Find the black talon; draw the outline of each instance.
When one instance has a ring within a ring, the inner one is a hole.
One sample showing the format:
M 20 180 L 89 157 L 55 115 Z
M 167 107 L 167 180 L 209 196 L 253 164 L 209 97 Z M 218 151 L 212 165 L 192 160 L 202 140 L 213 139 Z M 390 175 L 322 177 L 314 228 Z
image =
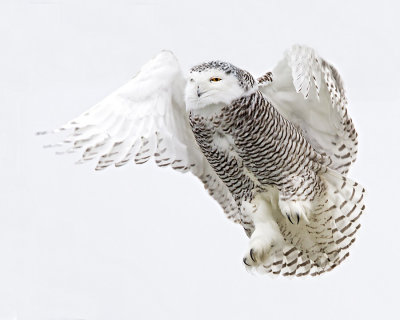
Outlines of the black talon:
M 250 250 L 250 256 L 253 261 L 256 262 L 255 257 L 254 259 L 253 252 L 254 252 L 253 248 L 251 249 Z
M 299 224 L 300 218 L 298 213 L 296 213 L 297 219 L 297 224 Z
M 252 265 L 250 265 L 246 262 L 246 258 L 247 257 L 243 258 L 243 263 L 248 266 L 250 267 Z
M 286 214 L 287 217 L 291 224 L 293 224 L 293 223 L 289 215 L 290 214 Z

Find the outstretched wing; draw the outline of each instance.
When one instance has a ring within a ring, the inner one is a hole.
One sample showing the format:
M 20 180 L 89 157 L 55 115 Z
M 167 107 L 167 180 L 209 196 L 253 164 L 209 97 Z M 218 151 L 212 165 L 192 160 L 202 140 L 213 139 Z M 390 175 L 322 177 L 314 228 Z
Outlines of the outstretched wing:
M 74 152 L 82 149 L 82 155 L 78 163 L 96 159 L 97 163 L 96 170 L 100 170 L 112 165 L 121 166 L 133 159 L 137 164 L 146 163 L 152 156 L 160 167 L 169 165 L 178 170 L 185 171 L 202 164 L 202 154 L 198 149 L 193 138 L 185 116 L 185 107 L 182 94 L 185 85 L 185 81 L 175 57 L 171 52 L 163 51 L 143 66 L 140 72 L 130 81 L 82 114 L 59 128 L 55 132 L 67 130 L 72 131 L 62 143 L 55 145 L 64 147 L 64 152 Z
M 163 51 L 143 66 L 140 72 L 130 81 L 82 114 L 53 132 L 66 131 L 70 133 L 64 141 L 53 146 L 62 148 L 61 153 L 67 153 L 81 151 L 81 157 L 78 163 L 94 160 L 98 162 L 95 170 L 102 170 L 111 165 L 121 166 L 133 160 L 137 164 L 142 164 L 153 158 L 158 166 L 162 167 L 169 166 L 178 171 L 193 173 L 204 183 L 205 187 L 223 208 L 228 217 L 243 225 L 247 233 L 251 232 L 249 225 L 242 216 L 230 192 L 211 167 L 198 146 L 190 127 L 184 101 L 184 90 L 186 82 L 175 56 L 170 51 Z
M 319 153 L 328 155 L 332 161 L 330 167 L 343 174 L 347 173 L 351 164 L 356 161 L 357 149 L 357 134 L 352 121 L 347 112 L 347 102 L 342 81 L 337 71 L 333 66 L 317 55 L 313 49 L 296 45 L 286 52 L 284 58 L 273 70 L 258 79 L 259 89 L 280 113 L 304 132 L 304 136 Z

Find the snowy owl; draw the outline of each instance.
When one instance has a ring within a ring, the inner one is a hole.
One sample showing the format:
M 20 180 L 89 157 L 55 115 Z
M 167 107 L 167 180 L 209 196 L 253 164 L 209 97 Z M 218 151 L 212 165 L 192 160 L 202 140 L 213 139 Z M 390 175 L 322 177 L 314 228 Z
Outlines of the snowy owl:
M 365 208 L 363 202 L 364 188 L 346 177 L 350 165 L 357 159 L 357 133 L 347 111 L 347 103 L 341 78 L 334 67 L 316 54 L 312 48 L 295 46 L 285 53 L 284 57 L 273 70 L 256 79 L 248 72 L 226 62 L 212 61 L 192 67 L 186 77 L 182 72 L 176 58 L 170 51 L 163 51 L 143 66 L 138 74 L 126 84 L 82 114 L 55 131 L 72 130 L 67 139 L 56 146 L 67 146 L 66 152 L 82 150 L 81 162 L 97 159 L 96 171 L 112 165 L 118 167 L 132 161 L 140 165 L 152 158 L 159 167 L 169 166 L 178 171 L 191 173 L 200 179 L 209 193 L 221 206 L 228 218 L 242 225 L 249 239 L 249 247 L 242 260 L 246 268 L 277 275 L 290 276 L 318 275 L 333 269 L 349 256 L 349 247 L 355 242 L 355 235 L 360 226 L 358 220 Z

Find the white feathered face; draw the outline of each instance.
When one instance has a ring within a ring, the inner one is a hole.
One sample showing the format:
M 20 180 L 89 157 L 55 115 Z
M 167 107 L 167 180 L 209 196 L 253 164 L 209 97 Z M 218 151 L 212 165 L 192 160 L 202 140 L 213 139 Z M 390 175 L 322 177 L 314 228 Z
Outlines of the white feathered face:
M 194 71 L 190 72 L 185 91 L 185 97 L 186 107 L 188 111 L 193 111 L 207 108 L 208 109 L 216 109 L 228 105 L 234 100 L 242 96 L 247 90 L 241 86 L 237 78 L 234 74 L 225 72 L 225 71 L 217 69 L 208 69 L 201 71 Z

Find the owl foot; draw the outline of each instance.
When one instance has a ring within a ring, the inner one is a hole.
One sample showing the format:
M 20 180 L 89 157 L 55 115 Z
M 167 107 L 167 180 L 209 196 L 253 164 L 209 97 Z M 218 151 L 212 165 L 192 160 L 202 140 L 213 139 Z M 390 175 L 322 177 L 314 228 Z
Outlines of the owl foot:
M 245 255 L 243 259 L 243 263 L 248 267 L 257 267 L 265 262 L 271 252 L 271 250 L 274 246 L 272 239 L 266 235 L 261 236 L 257 236 L 251 238 L 248 251 Z
M 307 201 L 285 200 L 279 200 L 279 207 L 282 213 L 288 220 L 292 224 L 298 224 L 302 221 L 309 224 L 310 215 L 312 211 L 311 206 L 312 208 L 311 202 Z
M 249 248 L 243 259 L 243 262 L 248 268 L 262 266 L 272 254 L 284 244 L 284 239 L 277 224 L 273 213 L 275 209 L 272 206 L 269 200 L 263 197 L 263 195 L 259 194 L 254 198 L 252 203 L 248 210 L 251 214 L 255 228 L 250 238 Z

